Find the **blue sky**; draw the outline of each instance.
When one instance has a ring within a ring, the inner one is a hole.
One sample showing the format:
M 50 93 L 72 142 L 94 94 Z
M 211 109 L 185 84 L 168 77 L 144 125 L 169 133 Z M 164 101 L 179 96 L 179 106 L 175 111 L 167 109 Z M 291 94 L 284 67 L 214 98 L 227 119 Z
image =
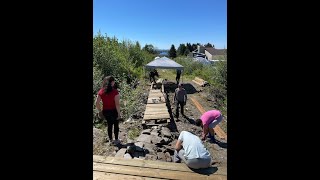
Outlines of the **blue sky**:
M 187 43 L 199 43 L 203 44 L 210 43 L 215 45 L 217 49 L 227 47 L 227 0 L 199 0 L 201 1 L 189 0 L 93 0 L 93 32 L 95 36 L 99 30 L 104 35 L 115 36 L 120 40 L 138 41 L 142 47 L 146 44 L 150 44 L 159 49 L 169 49 L 173 43 L 177 49 L 180 44 Z

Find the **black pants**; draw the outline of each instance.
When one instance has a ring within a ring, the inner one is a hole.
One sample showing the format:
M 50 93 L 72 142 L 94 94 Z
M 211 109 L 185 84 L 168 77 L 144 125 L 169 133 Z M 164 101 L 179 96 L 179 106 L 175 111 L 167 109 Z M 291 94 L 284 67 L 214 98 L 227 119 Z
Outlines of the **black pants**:
M 112 110 L 103 110 L 103 114 L 107 122 L 108 128 L 108 132 L 109 140 L 112 141 L 112 128 L 114 125 L 114 129 L 115 139 L 118 139 L 119 129 L 119 121 L 117 120 L 118 114 L 116 109 Z
M 180 75 L 176 77 L 177 84 L 179 84 L 180 79 Z
M 184 102 L 180 101 L 175 101 L 176 112 L 176 116 L 178 119 L 179 115 L 179 104 L 181 109 L 181 114 L 184 115 Z
M 151 76 L 149 77 L 151 84 L 152 82 L 156 83 L 155 76 Z

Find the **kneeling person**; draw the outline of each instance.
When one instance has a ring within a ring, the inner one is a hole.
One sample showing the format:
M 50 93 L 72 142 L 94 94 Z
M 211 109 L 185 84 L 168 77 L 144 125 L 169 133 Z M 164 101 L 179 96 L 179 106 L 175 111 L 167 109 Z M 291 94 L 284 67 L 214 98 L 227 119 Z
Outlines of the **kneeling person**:
M 174 161 L 177 163 L 182 161 L 180 160 L 183 160 L 187 166 L 194 169 L 207 168 L 211 166 L 211 156 L 209 152 L 204 146 L 201 141 L 199 137 L 187 131 L 182 131 L 179 136 L 178 140 L 175 146 Z

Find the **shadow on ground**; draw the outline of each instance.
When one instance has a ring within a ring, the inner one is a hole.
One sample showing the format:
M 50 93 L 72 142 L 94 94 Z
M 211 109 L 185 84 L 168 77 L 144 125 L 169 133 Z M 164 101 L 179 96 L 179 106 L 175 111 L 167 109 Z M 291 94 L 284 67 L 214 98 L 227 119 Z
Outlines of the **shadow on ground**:
M 218 169 L 217 167 L 208 167 L 210 168 L 198 169 L 194 169 L 190 168 L 191 170 L 199 174 L 208 175 L 214 174 Z
M 187 92 L 187 94 L 193 94 L 198 92 L 192 84 L 188 83 L 184 83 L 183 86 L 183 87 Z M 166 92 L 169 93 L 167 92 L 173 93 L 177 87 L 177 84 L 168 82 L 168 83 L 164 85 L 165 89 Z

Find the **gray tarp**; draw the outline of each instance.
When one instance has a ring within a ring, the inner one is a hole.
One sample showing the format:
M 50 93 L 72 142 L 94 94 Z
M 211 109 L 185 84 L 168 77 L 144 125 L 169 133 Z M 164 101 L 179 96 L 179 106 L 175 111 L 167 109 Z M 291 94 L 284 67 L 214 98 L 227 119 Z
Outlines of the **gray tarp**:
M 162 58 L 158 58 L 152 61 L 146 65 L 145 64 L 145 68 L 150 69 L 156 69 L 154 68 L 161 69 L 178 69 L 183 70 L 184 68 L 183 66 L 170 59 L 166 57 L 160 57 Z

